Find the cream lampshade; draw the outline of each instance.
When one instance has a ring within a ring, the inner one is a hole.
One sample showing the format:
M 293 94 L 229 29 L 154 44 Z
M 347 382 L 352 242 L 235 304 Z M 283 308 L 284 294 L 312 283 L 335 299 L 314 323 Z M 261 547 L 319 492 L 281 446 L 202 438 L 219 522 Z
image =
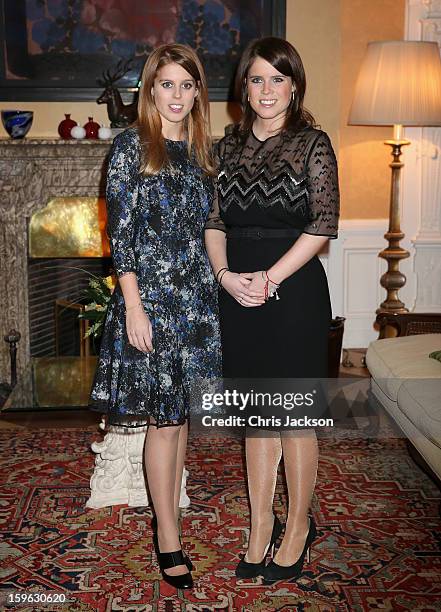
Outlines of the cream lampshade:
M 380 282 L 387 292 L 386 300 L 382 302 L 377 312 L 406 312 L 407 309 L 398 297 L 398 290 L 406 283 L 406 278 L 399 270 L 399 261 L 409 256 L 409 252 L 399 246 L 399 242 L 404 236 L 400 228 L 399 193 L 399 184 L 400 170 L 403 164 L 400 160 L 402 146 L 411 144 L 402 138 L 402 126 L 441 126 L 441 64 L 438 44 L 434 42 L 412 41 L 380 41 L 369 43 L 357 80 L 348 122 L 349 125 L 394 125 L 394 139 L 384 142 L 392 147 L 393 160 L 390 165 L 392 172 L 392 179 L 389 218 L 389 228 L 385 236 L 389 243 L 388 247 L 378 254 L 388 262 L 388 270 L 381 278 Z
M 420 126 L 441 126 L 441 69 L 439 48 L 436 42 L 408 41 L 383 41 L 369 43 L 365 57 L 358 76 L 348 122 L 349 125 L 391 125 Z

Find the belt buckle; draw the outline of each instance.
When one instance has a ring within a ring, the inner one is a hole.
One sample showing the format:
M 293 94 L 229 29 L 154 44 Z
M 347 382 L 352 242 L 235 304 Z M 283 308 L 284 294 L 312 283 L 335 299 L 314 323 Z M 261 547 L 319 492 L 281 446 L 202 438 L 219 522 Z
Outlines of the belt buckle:
M 258 240 L 262 239 L 263 238 L 263 234 L 262 234 L 261 230 L 257 230 L 255 233 L 255 239 Z

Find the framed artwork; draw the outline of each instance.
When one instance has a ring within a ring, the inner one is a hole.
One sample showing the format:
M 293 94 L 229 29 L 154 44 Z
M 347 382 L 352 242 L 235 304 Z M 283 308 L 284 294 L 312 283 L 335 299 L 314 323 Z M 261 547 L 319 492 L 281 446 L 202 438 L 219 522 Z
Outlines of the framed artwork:
M 197 51 L 206 71 L 212 100 L 228 100 L 234 72 L 243 49 L 251 39 L 270 35 L 285 37 L 286 0 L 0 0 L 0 100 L 47 101 L 93 101 L 103 92 L 96 82 L 106 70 L 114 71 L 118 62 L 133 58 L 130 70 L 116 83 L 124 98 L 129 99 L 136 89 L 143 64 L 150 51 L 162 43 L 178 42 L 190 45 Z

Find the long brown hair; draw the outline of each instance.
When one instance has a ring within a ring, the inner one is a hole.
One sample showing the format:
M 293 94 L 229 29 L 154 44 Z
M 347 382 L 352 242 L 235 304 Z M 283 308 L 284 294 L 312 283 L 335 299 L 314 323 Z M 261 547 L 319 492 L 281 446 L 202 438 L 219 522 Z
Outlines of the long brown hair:
M 195 81 L 198 89 L 198 93 L 191 111 L 184 120 L 184 128 L 187 140 L 189 157 L 194 153 L 197 163 L 206 174 L 213 174 L 213 164 L 211 154 L 211 139 L 208 96 L 206 80 L 202 65 L 196 53 L 189 46 L 178 44 L 166 44 L 160 46 L 151 52 L 145 64 L 142 72 L 138 103 L 138 118 L 135 124 L 138 129 L 142 150 L 141 173 L 148 175 L 157 174 L 169 161 L 162 131 L 161 117 L 155 105 L 151 90 L 158 71 L 164 66 L 171 63 L 176 63 L 188 72 Z
M 247 78 L 251 65 L 258 56 L 267 61 L 281 74 L 291 77 L 295 88 L 295 95 L 288 108 L 284 124 L 282 129 L 295 131 L 308 125 L 315 126 L 315 118 L 302 106 L 306 89 L 306 78 L 302 61 L 296 49 L 286 40 L 274 37 L 267 37 L 251 41 L 242 54 L 236 75 L 235 86 L 236 96 L 241 102 L 243 114 L 236 131 L 243 135 L 251 130 L 256 114 L 248 101 L 247 84 Z

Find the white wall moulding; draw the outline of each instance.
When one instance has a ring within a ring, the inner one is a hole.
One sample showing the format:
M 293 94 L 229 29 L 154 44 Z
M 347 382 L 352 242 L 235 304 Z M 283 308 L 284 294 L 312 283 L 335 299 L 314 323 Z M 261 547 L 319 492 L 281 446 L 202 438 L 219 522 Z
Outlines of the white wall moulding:
M 404 158 L 405 165 L 403 175 L 402 204 L 402 229 L 411 238 L 412 248 L 411 264 L 415 279 L 413 285 L 414 291 L 411 302 L 406 302 L 409 307 L 411 303 L 415 311 L 441 312 L 441 128 L 406 128 L 405 137 L 411 140 L 411 146 L 407 148 Z M 441 47 L 441 0 L 407 0 L 406 9 L 405 39 L 437 42 Z
M 422 36 L 421 40 L 440 43 L 441 39 L 441 17 L 434 18 L 422 19 L 421 22 Z
M 441 18 L 441 0 L 408 0 L 408 5 L 413 6 L 420 7 L 425 10 L 425 14 L 427 18 L 432 19 Z
M 421 212 L 418 236 L 419 240 L 437 240 L 441 239 L 441 219 L 440 208 L 441 180 L 440 172 L 441 156 L 441 129 L 437 128 L 423 128 L 422 132 L 421 153 L 420 157 L 421 169 Z
M 385 292 L 379 284 L 379 278 L 386 268 L 386 263 L 378 257 L 378 252 L 385 246 L 384 234 L 387 229 L 388 219 L 355 219 L 340 222 L 338 241 L 329 241 L 329 251 L 324 262 L 327 273 L 331 296 L 333 316 L 342 316 L 346 317 L 343 347 L 350 348 L 367 347 L 370 341 L 378 338 L 378 332 L 374 329 L 375 313 L 379 303 L 384 298 Z
M 415 269 L 417 277 L 417 292 L 415 306 L 415 311 L 420 312 L 441 312 L 441 240 L 435 242 L 423 241 L 415 241 L 416 252 L 415 259 Z

